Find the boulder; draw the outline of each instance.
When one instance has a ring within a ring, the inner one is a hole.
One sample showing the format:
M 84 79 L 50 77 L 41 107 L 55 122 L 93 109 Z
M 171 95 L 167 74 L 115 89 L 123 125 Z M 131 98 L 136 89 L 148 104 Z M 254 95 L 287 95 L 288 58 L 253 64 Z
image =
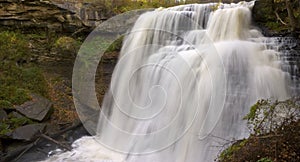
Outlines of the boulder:
M 47 99 L 41 96 L 34 94 L 32 94 L 32 100 L 30 101 L 28 101 L 21 105 L 15 107 L 17 111 L 29 118 L 35 120 L 41 121 L 45 119 L 51 111 L 52 107 L 52 103 Z
M 17 128 L 12 132 L 11 137 L 13 139 L 23 140 L 30 141 L 35 139 L 37 135 L 45 129 L 45 124 L 30 124 L 28 125 L 27 125 L 20 127 Z

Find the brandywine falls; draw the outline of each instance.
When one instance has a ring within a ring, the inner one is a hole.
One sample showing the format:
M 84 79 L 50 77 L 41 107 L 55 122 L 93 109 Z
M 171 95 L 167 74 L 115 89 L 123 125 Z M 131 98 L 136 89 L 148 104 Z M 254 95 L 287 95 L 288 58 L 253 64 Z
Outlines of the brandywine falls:
M 131 30 L 125 37 L 119 59 L 114 71 L 110 87 L 102 104 L 98 122 L 96 135 L 91 137 L 83 137 L 73 143 L 73 150 L 55 155 L 45 161 L 115 161 L 138 162 L 210 162 L 217 158 L 221 146 L 231 139 L 241 139 L 249 136 L 249 131 L 243 117 L 248 113 L 251 106 L 259 99 L 273 99 L 284 100 L 292 95 L 294 85 L 288 72 L 282 70 L 282 63 L 276 39 L 264 37 L 258 29 L 251 24 L 251 12 L 254 2 L 241 2 L 237 4 L 226 4 L 218 3 L 181 5 L 169 8 L 161 8 L 144 13 L 140 16 Z

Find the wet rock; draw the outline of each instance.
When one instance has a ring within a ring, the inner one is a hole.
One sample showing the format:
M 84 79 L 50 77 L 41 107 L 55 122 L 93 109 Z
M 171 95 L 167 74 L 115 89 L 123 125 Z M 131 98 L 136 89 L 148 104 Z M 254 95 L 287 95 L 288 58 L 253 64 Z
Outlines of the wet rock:
M 31 119 L 41 121 L 45 119 L 51 111 L 52 107 L 52 103 L 47 99 L 41 96 L 37 95 L 32 95 L 32 100 L 30 101 L 28 101 L 23 104 L 19 106 L 16 106 L 16 110 L 27 117 Z
M 30 141 L 36 138 L 36 137 L 41 131 L 42 133 L 45 127 L 45 124 L 29 124 L 31 125 L 26 125 L 15 129 L 12 133 L 11 138 L 14 139 Z
M 8 118 L 8 116 L 5 110 L 0 108 L 0 121 L 2 121 Z

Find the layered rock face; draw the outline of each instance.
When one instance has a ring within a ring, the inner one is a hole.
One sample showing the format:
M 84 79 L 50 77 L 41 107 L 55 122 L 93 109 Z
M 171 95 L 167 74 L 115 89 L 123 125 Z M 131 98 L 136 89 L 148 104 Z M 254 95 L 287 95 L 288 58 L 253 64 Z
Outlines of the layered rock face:
M 61 8 L 63 8 L 73 12 L 79 17 L 86 26 L 89 26 L 94 27 L 98 25 L 109 18 L 114 15 L 114 13 L 108 9 L 106 7 L 101 1 L 99 3 L 95 2 L 88 2 L 75 1 L 55 0 L 51 0 L 52 3 L 60 7 Z
M 19 29 L 17 28 L 26 29 L 46 29 L 53 30 L 59 32 L 75 32 L 80 29 L 86 27 L 75 13 L 57 6 L 48 1 L 28 0 L 0 0 L 0 25 L 5 28 L 14 29 Z
M 30 32 L 34 29 L 46 31 L 50 30 L 55 32 L 67 34 L 68 33 L 74 33 L 83 32 L 85 36 L 93 30 L 96 27 L 101 23 L 106 20 L 115 15 L 112 11 L 108 9 L 101 3 L 97 3 L 93 2 L 87 3 L 79 1 L 71 1 L 53 0 L 49 1 L 29 0 L 0 0 L 0 28 L 9 29 L 19 29 Z M 106 30 L 113 30 L 109 32 L 115 32 L 114 30 L 123 31 L 123 26 L 127 26 L 129 24 L 133 24 L 140 14 L 144 12 L 140 11 L 135 11 L 128 14 L 130 18 L 125 20 L 115 19 L 114 27 L 105 26 L 104 28 L 109 28 Z M 118 29 L 115 28 L 117 25 Z

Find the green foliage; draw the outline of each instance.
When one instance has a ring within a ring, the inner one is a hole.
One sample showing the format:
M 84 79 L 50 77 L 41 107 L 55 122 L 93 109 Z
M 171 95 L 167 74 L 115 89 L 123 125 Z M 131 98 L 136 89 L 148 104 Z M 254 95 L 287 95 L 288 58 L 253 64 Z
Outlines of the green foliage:
M 9 127 L 13 129 L 14 129 L 21 126 L 28 124 L 31 124 L 36 123 L 32 121 L 32 120 L 25 117 L 15 117 L 11 115 L 11 116 L 9 115 L 10 118 L 4 121 L 6 122 L 3 122 L 11 126 Z
M 0 100 L 0 109 L 3 108 L 12 108 L 13 106 L 13 104 L 7 100 Z
M 19 77 L 20 77 L 22 82 L 20 82 L 17 84 L 24 88 L 29 90 L 32 92 L 40 94 L 44 96 L 47 96 L 47 83 L 42 72 L 42 70 L 37 67 L 28 67 L 30 68 L 26 68 L 22 69 Z
M 295 31 L 300 29 L 300 18 L 299 16 L 300 12 L 300 8 L 299 1 L 295 0 L 265 0 L 261 1 L 256 1 L 255 5 L 253 9 L 253 17 L 255 21 L 256 22 L 260 25 L 264 26 L 265 27 L 272 33 L 284 33 L 291 32 L 295 33 Z
M 23 103 L 26 101 L 31 99 L 29 95 L 29 91 L 25 89 L 21 88 L 19 88 L 17 84 L 16 86 L 10 85 L 0 85 L 0 92 L 1 90 L 0 97 L 0 107 L 3 108 L 12 108 L 14 104 L 15 105 L 18 105 Z
M 260 159 L 256 162 L 274 162 L 272 160 L 266 157 Z
M 4 32 L 0 32 L 0 64 L 2 68 L 12 66 L 12 64 L 16 64 L 21 61 L 26 61 L 29 59 L 28 54 L 29 52 L 28 43 L 24 36 L 21 34 L 17 32 L 3 31 Z
M 23 88 L 18 88 L 10 86 L 8 87 L 9 91 L 8 93 L 12 93 L 10 95 L 7 99 L 8 100 L 12 103 L 18 105 L 23 103 L 28 100 L 30 100 L 30 96 L 27 94 L 29 93 L 28 90 L 22 89 Z
M 111 40 L 110 38 L 106 38 L 97 36 L 97 37 L 90 38 L 83 43 L 81 47 L 79 52 L 82 59 L 79 61 L 83 61 L 87 68 L 89 65 L 89 64 L 93 63 L 93 60 L 97 60 L 95 59 L 99 57 L 97 56 L 103 52 L 109 52 L 120 51 L 122 46 L 123 38 L 123 36 L 122 36 L 115 40 Z
M 266 26 L 270 29 L 275 30 L 273 31 L 278 31 L 287 30 L 288 28 L 288 26 L 285 26 L 278 22 L 268 21 L 270 22 L 266 22 Z
M 8 119 L 6 119 L 2 121 L 1 120 L 0 127 L 0 137 L 3 138 L 7 137 L 13 130 L 21 126 L 23 126 L 27 124 L 34 124 L 35 122 L 30 119 L 27 118 L 23 116 L 21 117 L 15 117 L 12 113 L 8 115 Z
M 243 118 L 248 121 L 249 128 L 252 132 L 249 138 L 244 140 L 235 142 L 221 153 L 218 160 L 222 162 L 256 161 L 259 162 L 271 162 L 276 159 L 278 161 L 299 161 L 299 153 L 295 150 L 299 150 L 299 142 L 300 138 L 299 134 L 300 124 L 300 98 L 298 97 L 296 98 L 292 98 L 284 101 L 260 100 L 251 107 L 250 112 Z M 278 154 L 274 154 L 275 151 Z
M 106 51 L 106 52 L 110 52 L 119 51 L 121 50 L 124 37 L 125 36 L 122 36 L 117 39 L 111 44 L 110 45 Z
M 274 11 L 278 14 L 274 20 L 277 20 L 275 21 L 270 21 L 266 23 L 266 26 L 270 29 L 277 31 L 286 30 L 291 29 L 293 25 L 293 19 L 296 19 L 296 26 L 297 24 L 299 29 L 300 28 L 299 23 L 300 18 L 299 16 L 300 12 L 300 8 L 299 3 L 297 0 L 290 0 L 290 1 L 287 6 L 287 1 L 285 0 L 273 0 L 273 5 L 272 9 L 274 9 L 268 13 L 274 13 Z M 291 12 L 291 14 L 290 16 L 288 12 L 289 8 Z M 282 21 L 284 22 L 279 22 Z
M 232 156 L 234 152 L 236 152 L 246 145 L 247 141 L 246 139 L 244 140 L 242 140 L 232 145 L 223 151 L 222 152 L 219 157 L 219 161 L 220 160 L 222 161 L 226 159 L 227 160 L 232 160 Z
M 211 10 L 215 11 L 220 7 L 221 3 L 221 2 L 218 3 L 210 7 L 211 9 Z
M 80 47 L 81 43 L 81 42 L 74 39 L 70 37 L 64 36 L 63 37 L 59 37 L 55 42 L 53 46 L 59 53 L 64 54 L 73 54 L 71 55 L 75 56 Z M 66 55 L 65 57 L 70 57 L 70 55 Z
M 38 93 L 45 96 L 47 95 L 47 84 L 45 80 L 41 70 L 28 62 L 31 56 L 28 40 L 26 36 L 18 32 L 2 31 L 4 32 L 0 32 L 0 88 L 0 107 L 5 108 L 10 108 L 14 105 L 19 105 L 30 99 L 30 93 Z
M 92 37 L 94 38 L 87 39 L 81 47 L 80 52 L 87 52 L 87 55 L 92 55 L 90 54 L 98 53 L 98 51 L 103 51 L 103 52 L 110 46 L 110 42 L 108 38 L 105 38 L 97 36 L 98 37 Z
M 5 137 L 11 133 L 12 131 L 13 130 L 9 128 L 11 127 L 7 124 L 2 122 L 0 124 L 0 137 Z
M 41 70 L 39 68 L 35 67 L 31 67 L 23 68 L 15 66 L 9 70 L 5 70 L 4 73 L 0 74 L 0 91 L 2 92 L 0 95 L 0 100 L 5 100 L 2 102 L 6 101 L 6 103 L 10 103 L 14 105 L 18 105 L 21 104 L 30 99 L 29 94 L 30 93 L 36 93 L 40 94 L 44 96 L 47 96 L 47 84 Z
M 14 108 L 14 105 L 19 105 L 31 99 L 30 93 L 37 93 L 43 95 L 47 95 L 47 84 L 41 70 L 34 65 L 30 63 L 30 59 L 32 56 L 30 50 L 30 46 L 29 39 L 33 37 L 39 37 L 31 35 L 30 36 L 22 34 L 18 32 L 2 31 L 0 34 L 0 100 L 0 109 L 10 109 Z M 31 120 L 23 116 L 15 117 L 12 113 L 8 115 L 8 119 L 5 119 L 0 122 L 0 138 L 6 138 L 16 128 L 24 125 L 34 123 Z

